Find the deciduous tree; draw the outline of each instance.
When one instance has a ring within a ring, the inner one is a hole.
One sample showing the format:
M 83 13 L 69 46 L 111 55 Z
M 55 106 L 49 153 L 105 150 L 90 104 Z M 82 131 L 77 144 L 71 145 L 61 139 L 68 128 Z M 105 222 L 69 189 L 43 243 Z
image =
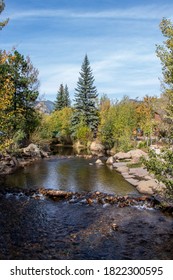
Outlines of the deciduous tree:
M 8 24 L 9 19 L 7 19 L 3 21 L 0 21 L 0 29 L 1 31 L 3 27 L 6 26 L 7 22 Z M 5 4 L 3 0 L 0 0 L 0 14 L 1 14 L 5 7 Z

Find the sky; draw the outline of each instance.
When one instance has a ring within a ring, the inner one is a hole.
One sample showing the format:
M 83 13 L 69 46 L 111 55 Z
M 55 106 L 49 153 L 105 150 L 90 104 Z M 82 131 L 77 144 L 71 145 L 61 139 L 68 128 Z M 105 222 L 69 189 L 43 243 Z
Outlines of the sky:
M 19 52 L 25 56 L 30 56 L 32 63 L 39 71 L 40 89 L 40 98 L 54 101 L 61 83 L 68 86 L 71 98 L 73 101 L 75 88 L 79 77 L 82 63 L 87 53 L 90 63 L 91 68 L 95 79 L 95 84 L 100 97 L 105 93 L 112 100 L 121 99 L 125 96 L 141 99 L 146 95 L 153 96 L 159 96 L 161 91 L 159 78 L 163 77 L 160 60 L 156 55 L 156 45 L 163 44 L 164 39 L 159 28 L 159 25 L 163 17 L 173 20 L 173 0 L 137 0 L 58 0 L 5 0 L 6 8 L 0 16 L 1 20 L 10 17 L 9 23 L 0 33 L 0 49 L 11 50 L 15 47 Z

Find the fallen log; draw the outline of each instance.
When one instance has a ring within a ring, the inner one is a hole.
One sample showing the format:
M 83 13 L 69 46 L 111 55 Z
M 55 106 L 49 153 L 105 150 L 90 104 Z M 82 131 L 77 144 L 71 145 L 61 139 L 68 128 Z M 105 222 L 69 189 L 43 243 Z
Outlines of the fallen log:
M 45 189 L 39 189 L 39 193 L 45 196 L 52 198 L 68 198 L 72 196 L 74 194 L 71 192 L 59 190 Z

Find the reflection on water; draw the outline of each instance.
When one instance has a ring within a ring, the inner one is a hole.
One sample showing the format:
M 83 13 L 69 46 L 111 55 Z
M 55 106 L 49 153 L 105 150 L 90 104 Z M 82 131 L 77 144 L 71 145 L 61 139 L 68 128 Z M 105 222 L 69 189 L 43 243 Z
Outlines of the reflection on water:
M 121 259 L 173 259 L 173 223 L 172 216 L 167 216 L 159 211 L 136 207 L 128 207 L 120 208 L 115 205 L 110 205 L 106 207 L 101 204 L 95 204 L 71 203 L 66 200 L 54 201 L 41 197 L 27 196 L 23 192 L 17 193 L 13 192 L 3 193 L 0 196 L 0 259 L 58 259 L 62 260 L 67 259 L 103 259 L 108 260 L 112 259 L 116 260 Z M 54 189 L 70 190 L 74 192 L 89 191 L 100 191 L 108 193 L 127 194 L 138 194 L 134 188 L 124 180 L 120 174 L 106 166 L 97 166 L 94 159 L 86 160 L 86 159 L 74 157 L 75 158 L 54 158 L 47 160 L 41 160 L 32 165 L 17 171 L 14 175 L 7 176 L 5 185 L 9 187 L 18 187 L 28 189 L 42 187 Z M 113 230 L 112 224 L 118 225 L 118 230 Z
M 138 194 L 135 188 L 125 181 L 121 175 L 116 172 L 116 171 L 105 165 L 103 166 L 97 166 L 95 163 L 95 159 L 88 159 L 73 157 L 75 158 L 55 158 L 48 160 L 42 160 L 30 166 L 26 167 L 7 177 L 6 180 L 5 185 L 13 187 L 28 188 L 34 188 L 43 187 L 53 189 L 58 189 L 71 191 L 75 192 L 88 191 L 99 191 L 109 193 L 115 193 L 124 195 L 127 194 Z

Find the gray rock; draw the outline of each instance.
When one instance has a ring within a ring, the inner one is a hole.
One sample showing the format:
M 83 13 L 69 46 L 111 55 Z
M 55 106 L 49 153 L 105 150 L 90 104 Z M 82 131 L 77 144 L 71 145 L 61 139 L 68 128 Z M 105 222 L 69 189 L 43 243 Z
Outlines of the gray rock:
M 137 184 L 137 189 L 140 193 L 152 195 L 159 189 L 159 186 L 157 181 L 153 179 L 146 181 L 140 181 L 138 185 Z
M 41 157 L 41 153 L 40 150 L 37 145 L 31 143 L 30 145 L 25 148 L 23 148 L 24 155 L 25 154 L 29 154 Z
M 139 180 L 132 178 L 127 178 L 126 181 L 130 183 L 132 185 L 136 187 L 137 185 L 138 187 L 139 181 Z
M 117 168 L 117 171 L 121 173 L 127 173 L 129 170 L 130 169 L 126 166 L 121 166 Z
M 126 166 L 127 162 L 115 162 L 114 164 L 113 162 L 113 167 L 116 168 L 124 166 Z
M 148 171 L 145 169 L 141 167 L 137 168 L 130 168 L 129 173 L 129 174 L 133 174 L 138 177 L 144 177 L 149 175 Z
M 97 151 L 104 152 L 105 148 L 101 143 L 97 141 L 93 141 L 90 146 L 90 150 L 93 151 Z
M 95 164 L 102 166 L 100 165 L 104 165 L 104 164 L 100 159 L 97 159 L 95 163 L 97 163 Z
M 112 156 L 108 158 L 106 162 L 106 164 L 111 165 L 113 165 L 114 161 L 114 157 Z
M 136 150 L 131 150 L 127 153 L 129 157 L 134 158 L 138 158 L 143 157 L 141 156 L 147 157 L 147 153 L 146 153 L 143 151 L 139 149 L 134 149 Z
M 117 160 L 131 159 L 131 155 L 127 153 L 121 152 L 119 152 L 114 155 L 114 159 Z
M 134 178 L 134 176 L 129 174 L 128 172 L 124 173 L 121 173 L 122 176 L 126 179 Z

